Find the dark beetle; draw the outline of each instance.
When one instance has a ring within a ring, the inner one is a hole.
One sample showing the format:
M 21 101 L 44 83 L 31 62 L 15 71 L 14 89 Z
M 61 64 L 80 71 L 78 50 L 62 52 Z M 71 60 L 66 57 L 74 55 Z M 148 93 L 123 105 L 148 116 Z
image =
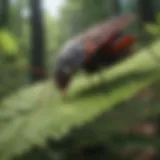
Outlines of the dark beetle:
M 128 25 L 132 23 L 135 18 L 133 15 L 124 15 L 117 17 L 113 17 L 109 20 L 105 21 L 105 22 L 98 25 L 84 33 L 74 38 L 66 44 L 59 54 L 54 72 L 54 81 L 59 89 L 63 91 L 68 87 L 74 74 L 80 69 L 82 69 L 88 73 L 94 73 L 99 71 L 103 68 L 107 66 L 113 65 L 120 60 L 128 56 L 131 48 L 135 41 L 134 36 L 123 33 L 125 29 Z

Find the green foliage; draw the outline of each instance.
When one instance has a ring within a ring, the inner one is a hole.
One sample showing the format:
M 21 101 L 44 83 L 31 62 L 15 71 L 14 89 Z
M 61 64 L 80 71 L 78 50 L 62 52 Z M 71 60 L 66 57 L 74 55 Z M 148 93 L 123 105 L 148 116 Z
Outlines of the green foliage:
M 49 61 L 50 62 L 51 57 L 54 57 L 57 53 L 60 47 L 60 37 L 63 36 L 62 32 L 60 32 L 58 21 L 59 20 L 57 20 L 52 17 L 47 13 L 45 13 L 45 27 L 46 39 L 45 43 L 46 45 L 46 49 L 47 63 L 47 65 Z
M 107 143 L 108 139 L 115 134 L 119 133 L 128 127 L 142 120 L 160 113 L 157 101 L 155 107 L 145 107 L 148 101 L 140 102 L 139 105 L 134 101 L 135 106 L 127 104 L 128 105 L 119 105 L 124 102 L 125 102 L 135 96 L 139 91 L 160 80 L 159 71 L 159 67 L 149 56 L 144 48 L 134 56 L 126 61 L 105 72 L 104 77 L 104 83 L 100 80 L 95 80 L 94 84 L 85 80 L 85 78 L 81 76 L 76 78 L 69 92 L 66 100 L 63 101 L 56 89 L 50 81 L 42 83 L 22 89 L 18 92 L 13 94 L 11 97 L 7 98 L 1 103 L 0 112 L 0 160 L 9 160 L 18 155 L 23 157 L 23 154 L 36 146 L 42 147 L 41 154 L 47 150 L 46 143 L 48 138 L 54 140 L 52 148 L 53 156 L 59 147 L 59 154 L 62 152 L 68 152 L 86 146 L 95 144 L 99 142 L 103 142 Z M 153 47 L 157 51 L 159 51 L 160 42 L 156 42 Z M 35 159 L 32 156 L 28 159 Z
M 1 76 L 0 77 L 0 100 L 6 96 L 7 95 L 12 93 L 10 92 L 16 91 L 16 89 L 23 85 L 27 82 L 27 73 L 26 75 L 27 67 L 28 58 L 29 48 L 30 42 L 29 17 L 23 14 L 26 9 L 28 9 L 28 1 L 26 0 L 13 0 L 15 1 L 11 1 L 9 9 L 9 21 L 7 27 L 7 29 L 3 28 L 0 29 L 0 72 Z
M 18 51 L 18 44 L 15 37 L 10 33 L 6 30 L 5 29 L 1 29 L 0 32 L 0 54 L 8 54 L 6 55 L 16 54 Z
M 8 27 L 10 31 L 16 38 L 19 43 L 19 44 L 21 55 L 22 56 L 26 58 L 28 58 L 28 54 L 30 49 L 30 27 L 29 10 L 29 4 L 28 6 L 29 1 L 27 0 L 15 0 L 11 2 L 10 9 L 10 20 L 9 27 Z
M 12 91 L 14 90 L 22 84 L 23 81 L 24 83 L 24 72 L 23 68 L 19 67 L 19 64 L 22 64 L 23 56 L 19 54 L 20 50 L 20 47 L 18 42 L 16 38 L 12 33 L 5 29 L 1 29 L 0 32 L 0 75 L 1 73 L 0 80 L 0 100 L 7 94 Z
M 98 0 L 100 1 L 92 0 L 84 1 L 86 0 L 77 1 L 69 0 L 62 6 L 61 10 L 60 23 L 61 30 L 63 31 L 64 37 L 62 37 L 62 40 L 65 40 L 83 31 L 89 27 L 101 21 L 102 20 L 107 19 L 107 18 L 109 14 L 107 10 L 107 6 L 108 1 L 104 0 Z
M 159 35 L 160 31 L 160 12 L 158 15 L 157 13 L 156 20 L 156 24 L 146 24 L 145 29 L 146 27 L 147 32 L 151 33 L 153 35 L 157 35 L 155 36 Z

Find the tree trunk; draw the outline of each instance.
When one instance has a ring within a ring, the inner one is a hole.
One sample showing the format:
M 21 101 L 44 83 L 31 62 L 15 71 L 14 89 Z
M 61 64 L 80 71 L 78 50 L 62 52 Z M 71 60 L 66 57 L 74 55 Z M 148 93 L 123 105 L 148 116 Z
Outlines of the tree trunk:
M 140 17 L 142 21 L 147 22 L 151 22 L 155 21 L 155 18 L 154 5 L 152 0 L 140 0 L 138 1 L 139 5 L 138 3 L 139 7 Z
M 31 12 L 31 39 L 32 37 L 31 46 L 32 50 L 31 51 L 31 70 L 30 68 L 31 74 L 31 82 L 36 82 L 45 78 L 45 72 L 44 55 L 45 50 L 44 43 L 44 30 L 43 26 L 42 15 L 41 0 L 30 0 Z
M 7 27 L 9 19 L 9 0 L 0 0 L 0 27 Z

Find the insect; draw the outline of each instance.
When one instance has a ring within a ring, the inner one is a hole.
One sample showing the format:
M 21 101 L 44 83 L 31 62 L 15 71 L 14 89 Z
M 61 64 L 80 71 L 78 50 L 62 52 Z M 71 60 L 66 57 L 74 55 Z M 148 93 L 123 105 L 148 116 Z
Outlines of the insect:
M 127 27 L 129 25 L 134 22 L 135 18 L 134 15 L 124 15 L 120 16 L 113 17 L 100 24 L 97 25 L 83 33 L 77 36 L 66 43 L 58 55 L 56 62 L 57 62 L 54 71 L 54 81 L 58 89 L 64 93 L 67 89 L 77 71 L 81 69 L 88 73 L 92 74 L 100 71 L 104 68 L 114 64 L 121 60 L 130 55 L 130 50 L 135 42 L 135 37 L 132 35 L 123 33 Z

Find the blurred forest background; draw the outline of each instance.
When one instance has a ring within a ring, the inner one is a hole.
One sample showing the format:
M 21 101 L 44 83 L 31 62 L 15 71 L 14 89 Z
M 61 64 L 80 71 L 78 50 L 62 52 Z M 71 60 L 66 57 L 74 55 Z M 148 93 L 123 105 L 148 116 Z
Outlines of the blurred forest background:
M 114 15 L 117 15 L 125 13 L 132 13 L 136 14 L 137 18 L 136 24 L 131 29 L 138 37 L 136 49 L 138 50 L 147 45 L 155 41 L 155 39 L 159 38 L 160 16 L 157 15 L 160 11 L 160 0 L 67 0 L 62 3 L 60 7 L 58 16 L 54 16 L 47 10 L 44 7 L 45 0 L 0 0 L 0 100 L 4 99 L 19 89 L 25 86 L 48 78 L 48 73 L 50 70 L 55 57 L 62 46 L 67 40 L 97 23 Z M 97 145 L 84 153 L 89 154 L 94 153 L 94 157 L 92 156 L 82 158 L 81 155 L 77 155 L 73 152 L 71 158 L 69 154 L 68 159 L 98 159 L 96 160 L 111 159 L 115 160 L 122 159 L 130 159 L 134 157 L 135 160 L 155 160 L 159 155 L 158 159 L 160 159 L 160 155 L 156 154 L 159 152 L 152 147 L 148 147 L 143 150 L 137 151 L 133 153 L 129 150 L 121 151 L 121 153 L 114 152 L 114 144 L 112 149 L 105 148 L 105 155 L 102 146 Z M 139 131 L 143 128 L 145 130 L 157 131 L 155 126 L 159 124 L 159 117 L 155 117 L 145 124 L 141 124 Z M 34 150 L 35 155 L 29 155 L 24 157 L 24 159 L 47 159 L 42 153 L 45 150 L 38 150 Z M 52 156 L 51 150 L 47 151 L 49 160 L 59 160 L 56 156 Z M 157 26 L 152 25 L 152 27 L 148 26 L 150 29 L 150 33 L 145 30 L 145 25 L 151 23 L 157 24 Z M 157 98 L 159 92 L 157 91 L 158 85 L 155 86 L 151 89 L 156 89 Z M 121 138 L 119 141 L 127 141 L 127 137 L 126 139 Z M 158 140 L 154 138 L 153 143 L 156 143 Z M 51 144 L 56 146 L 58 150 L 58 144 Z M 160 142 L 157 148 L 160 149 Z M 158 130 L 159 138 L 160 134 Z M 10 152 L 9 148 L 7 152 Z M 121 155 L 124 158 L 120 158 Z
M 33 1 L 25 0 L 1 0 L 0 8 L 0 35 L 1 39 L 0 43 L 1 59 L 0 67 L 1 73 L 0 84 L 1 82 L 0 91 L 0 96 L 1 98 L 17 88 L 26 84 L 40 79 L 45 77 L 45 72 L 48 70 L 51 58 L 54 59 L 53 57 L 58 53 L 58 51 L 63 44 L 67 40 L 71 37 L 93 25 L 113 15 L 124 13 L 135 13 L 139 19 L 139 20 L 133 29 L 137 34 L 146 40 L 143 34 L 144 34 L 143 22 L 153 22 L 155 19 L 155 15 L 158 11 L 160 5 L 159 1 L 154 0 L 151 2 L 148 0 L 145 1 L 141 0 L 117 0 L 111 1 L 107 0 L 93 1 L 95 0 L 82 1 L 75 1 L 69 0 L 62 4 L 58 18 L 56 17 L 54 18 L 48 11 L 43 9 L 42 2 L 38 0 Z

